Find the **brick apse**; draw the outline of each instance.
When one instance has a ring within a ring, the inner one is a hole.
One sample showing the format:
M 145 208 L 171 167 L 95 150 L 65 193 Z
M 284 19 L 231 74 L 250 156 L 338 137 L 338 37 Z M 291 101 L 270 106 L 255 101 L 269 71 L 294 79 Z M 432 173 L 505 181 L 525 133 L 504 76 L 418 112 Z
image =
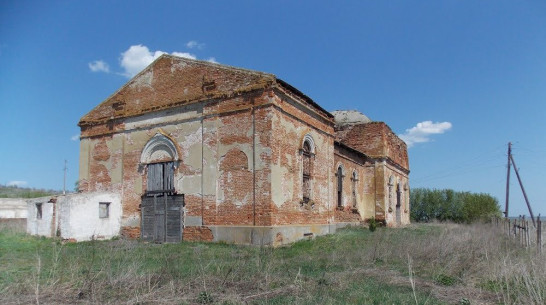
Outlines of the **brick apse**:
M 167 55 L 163 55 L 112 95 L 80 119 L 80 192 L 111 192 L 120 194 L 122 208 L 121 235 L 153 241 L 205 240 L 240 243 L 277 245 L 332 232 L 348 224 L 356 224 L 374 217 L 390 226 L 397 226 L 409 223 L 409 168 L 406 144 L 395 135 L 385 123 L 371 121 L 361 114 L 351 111 L 328 112 L 310 98 L 289 84 L 270 74 Z

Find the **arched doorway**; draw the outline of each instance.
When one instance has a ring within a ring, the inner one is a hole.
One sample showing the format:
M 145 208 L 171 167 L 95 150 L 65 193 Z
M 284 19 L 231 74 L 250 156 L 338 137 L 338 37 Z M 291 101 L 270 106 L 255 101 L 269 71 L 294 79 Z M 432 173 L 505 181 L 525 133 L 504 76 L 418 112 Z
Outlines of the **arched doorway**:
M 141 206 L 141 238 L 144 240 L 158 242 L 178 242 L 182 240 L 183 222 L 183 211 L 184 199 L 183 194 L 178 194 L 175 188 L 174 181 L 174 175 L 178 159 L 178 153 L 176 147 L 171 139 L 160 133 L 158 133 L 148 141 L 142 152 L 140 165 L 144 167 L 146 183 L 146 190 L 142 197 Z

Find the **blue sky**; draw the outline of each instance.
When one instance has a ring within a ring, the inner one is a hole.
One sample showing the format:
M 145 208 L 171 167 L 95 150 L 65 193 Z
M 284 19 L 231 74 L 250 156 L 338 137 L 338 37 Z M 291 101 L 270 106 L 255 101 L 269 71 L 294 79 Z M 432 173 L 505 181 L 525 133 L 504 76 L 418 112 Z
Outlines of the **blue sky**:
M 546 168 L 546 4 L 541 1 L 199 1 L 0 1 L 0 183 L 62 190 L 64 159 L 68 162 L 67 186 L 72 189 L 78 175 L 78 121 L 82 116 L 128 81 L 128 77 L 162 52 L 272 73 L 296 87 L 328 110 L 357 109 L 376 121 L 383 121 L 410 143 L 410 187 L 450 188 L 460 191 L 485 192 L 497 197 L 504 207 L 507 143 L 512 140 L 514 155 L 535 214 L 546 215 L 546 200 L 542 193 Z M 510 210 L 512 215 L 526 214 L 526 207 L 513 172 Z

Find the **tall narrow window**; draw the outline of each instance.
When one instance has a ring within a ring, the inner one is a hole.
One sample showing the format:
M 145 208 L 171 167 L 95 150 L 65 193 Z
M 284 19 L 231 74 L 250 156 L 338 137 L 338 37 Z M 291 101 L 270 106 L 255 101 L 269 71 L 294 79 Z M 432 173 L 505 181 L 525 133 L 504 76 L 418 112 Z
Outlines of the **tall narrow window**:
M 343 206 L 342 200 L 343 180 L 343 171 L 341 166 L 339 166 L 337 172 L 337 204 L 338 208 L 342 208 Z
M 42 219 L 42 203 L 36 203 L 36 219 Z
M 401 190 L 400 183 L 398 183 L 396 189 L 396 221 L 397 225 L 401 225 Z
M 306 203 L 310 201 L 311 193 L 311 173 L 312 163 L 311 158 L 312 156 L 311 145 L 309 141 L 305 141 L 303 145 L 302 156 L 303 154 L 303 167 L 302 182 L 302 186 L 303 202 Z
M 356 186 L 358 179 L 356 171 L 353 171 L 352 178 L 351 176 L 352 184 L 352 207 L 355 208 L 357 207 L 356 188 Z

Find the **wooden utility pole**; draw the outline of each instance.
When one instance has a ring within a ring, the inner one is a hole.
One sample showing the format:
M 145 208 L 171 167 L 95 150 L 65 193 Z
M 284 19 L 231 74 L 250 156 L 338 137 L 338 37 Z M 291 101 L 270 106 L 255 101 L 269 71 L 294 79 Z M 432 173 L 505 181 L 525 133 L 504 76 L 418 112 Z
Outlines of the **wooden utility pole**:
M 512 154 L 509 154 L 510 159 L 513 165 L 514 165 L 514 169 L 520 185 L 525 200 L 534 226 L 535 226 L 536 229 L 536 224 L 534 216 L 528 199 L 522 182 L 519 174 L 518 169 L 515 162 Z
M 508 144 L 508 153 L 507 170 L 507 174 L 506 191 L 505 208 L 504 215 L 505 213 L 505 218 L 508 218 L 509 206 L 509 187 L 510 177 L 511 157 L 511 147 L 512 143 L 510 141 Z

